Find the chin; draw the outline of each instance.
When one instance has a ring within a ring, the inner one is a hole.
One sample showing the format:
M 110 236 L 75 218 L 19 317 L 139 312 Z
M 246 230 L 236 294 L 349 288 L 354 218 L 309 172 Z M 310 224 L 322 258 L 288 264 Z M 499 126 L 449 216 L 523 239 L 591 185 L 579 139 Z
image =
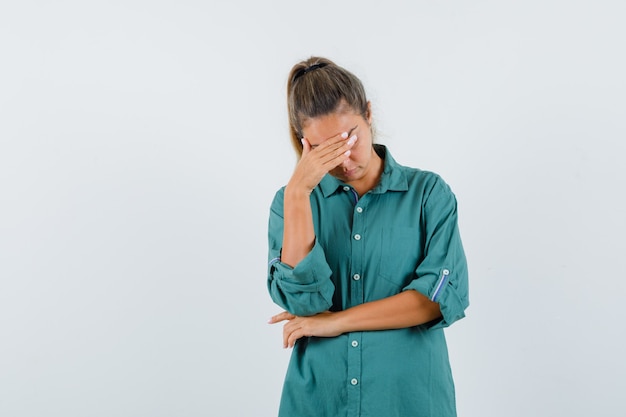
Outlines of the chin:
M 361 178 L 362 171 L 358 166 L 346 172 L 342 170 L 336 170 L 331 173 L 334 177 L 341 180 L 345 182 L 349 182 L 357 180 Z

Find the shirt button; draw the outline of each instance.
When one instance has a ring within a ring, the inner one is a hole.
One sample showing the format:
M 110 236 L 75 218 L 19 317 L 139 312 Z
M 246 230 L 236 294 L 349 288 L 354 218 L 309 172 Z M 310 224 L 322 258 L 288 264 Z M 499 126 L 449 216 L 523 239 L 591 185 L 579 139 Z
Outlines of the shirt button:
M 362 207 L 357 207 L 356 210 L 358 213 L 362 213 L 363 210 Z
M 358 241 L 359 240 L 361 239 L 361 235 L 359 234 L 355 234 L 354 237 L 354 239 Z
M 356 378 L 352 378 L 354 379 L 350 379 L 352 380 L 350 381 L 352 385 L 356 385 L 358 384 L 358 380 Z
M 353 340 L 351 343 L 352 347 L 358 347 L 359 344 L 357 340 Z
M 350 187 L 346 186 L 345 187 L 344 185 L 343 190 L 347 192 L 348 191 L 350 190 Z
M 354 274 L 353 277 L 354 280 L 357 281 L 361 279 L 359 278 L 361 278 L 359 274 Z

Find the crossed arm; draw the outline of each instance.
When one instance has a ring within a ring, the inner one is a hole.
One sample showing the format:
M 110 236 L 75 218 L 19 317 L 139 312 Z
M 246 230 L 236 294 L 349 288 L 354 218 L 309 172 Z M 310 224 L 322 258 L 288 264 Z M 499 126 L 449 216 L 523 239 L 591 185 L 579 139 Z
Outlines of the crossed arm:
M 292 347 L 299 338 L 308 336 L 329 337 L 334 337 L 344 333 L 356 331 L 368 331 L 405 328 L 427 323 L 442 316 L 437 302 L 430 301 L 425 295 L 413 290 L 408 290 L 393 296 L 375 301 L 366 303 L 338 312 L 324 312 L 313 316 L 305 317 L 296 316 L 287 312 L 280 313 L 272 317 L 269 321 L 270 325 L 287 320 L 283 330 L 283 344 L 285 348 Z

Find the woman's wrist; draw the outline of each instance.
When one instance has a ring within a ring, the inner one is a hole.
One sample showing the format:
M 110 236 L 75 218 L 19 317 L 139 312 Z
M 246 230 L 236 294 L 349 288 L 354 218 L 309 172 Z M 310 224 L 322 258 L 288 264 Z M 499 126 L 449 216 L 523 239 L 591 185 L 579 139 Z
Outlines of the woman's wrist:
M 341 334 L 348 333 L 354 330 L 350 328 L 349 322 L 349 318 L 350 312 L 347 310 L 340 311 L 334 312 L 332 316 L 333 320 L 333 324 L 332 325 L 337 334 Z
M 286 185 L 284 195 L 285 193 L 285 198 L 296 199 L 301 199 L 306 198 L 308 199 L 312 191 L 312 190 L 304 186 L 303 186 L 290 182 Z

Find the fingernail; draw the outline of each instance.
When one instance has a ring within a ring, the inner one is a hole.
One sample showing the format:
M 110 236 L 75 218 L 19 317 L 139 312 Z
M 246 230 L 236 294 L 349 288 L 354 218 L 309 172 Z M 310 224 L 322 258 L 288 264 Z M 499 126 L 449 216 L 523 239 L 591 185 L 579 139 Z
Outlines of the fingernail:
M 357 136 L 355 135 L 353 135 L 349 140 L 347 143 L 349 144 L 347 145 L 351 145 L 355 143 L 357 139 Z
M 345 139 L 348 137 L 348 132 L 345 132 L 341 134 L 341 136 L 344 140 Z
M 348 149 L 344 154 L 345 156 L 349 156 L 351 153 L 350 149 L 349 151 Z

